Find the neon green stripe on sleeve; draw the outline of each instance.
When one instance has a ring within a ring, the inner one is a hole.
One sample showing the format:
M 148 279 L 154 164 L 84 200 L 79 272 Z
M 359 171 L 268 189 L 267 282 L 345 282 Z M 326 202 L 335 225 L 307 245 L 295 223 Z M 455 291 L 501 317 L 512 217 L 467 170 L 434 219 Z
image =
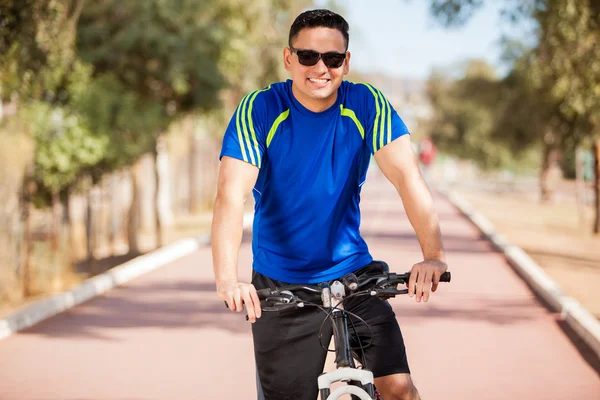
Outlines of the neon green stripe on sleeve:
M 381 122 L 381 128 L 379 132 L 379 142 L 380 144 L 378 149 L 377 150 L 381 149 L 384 145 L 385 132 L 386 112 L 386 101 L 384 97 L 381 92 L 377 89 L 376 89 L 380 100 L 381 100 L 382 111 Z
M 356 116 L 355 112 L 354 111 L 350 109 L 344 108 L 342 104 L 340 104 L 341 114 L 342 116 L 346 116 L 351 118 L 353 120 L 357 127 L 361 135 L 361 137 L 364 141 L 364 129 L 362 125 Z
M 282 122 L 288 118 L 290 111 L 289 109 L 280 114 L 274 122 L 268 134 L 267 139 L 267 147 L 269 147 L 273 137 L 277 129 L 281 122 Z
M 258 166 L 257 162 L 256 162 L 250 141 L 250 134 L 249 136 L 246 120 L 246 108 L 248 104 L 249 98 L 255 93 L 253 92 L 245 97 L 242 107 L 241 117 L 242 119 L 243 134 L 249 155 L 250 155 L 251 163 L 256 166 Z
M 250 101 L 248 112 L 249 127 L 257 157 L 257 162 L 259 169 L 261 166 L 261 157 L 258 144 L 258 141 L 257 141 L 252 118 L 253 103 L 256 97 L 259 93 L 271 89 L 271 84 L 266 88 L 255 92 Z
M 360 83 L 363 84 L 370 90 L 374 97 L 376 108 L 376 115 L 375 120 L 373 126 L 373 152 L 374 154 L 377 150 L 376 145 L 377 130 L 379 121 L 380 111 L 380 110 L 377 93 L 375 91 L 372 87 L 372 86 L 367 83 Z
M 236 128 L 238 136 L 238 139 L 244 161 L 248 162 L 248 157 L 247 157 L 242 134 L 242 130 L 240 128 L 240 121 L 241 117 L 240 116 L 242 113 L 242 106 L 248 95 L 242 99 L 242 100 L 238 106 L 238 107 L 236 111 Z

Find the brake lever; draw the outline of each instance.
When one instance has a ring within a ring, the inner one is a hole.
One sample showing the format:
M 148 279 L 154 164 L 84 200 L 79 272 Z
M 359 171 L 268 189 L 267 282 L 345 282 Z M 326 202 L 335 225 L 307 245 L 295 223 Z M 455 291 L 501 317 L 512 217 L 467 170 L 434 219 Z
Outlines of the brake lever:
M 394 295 L 408 294 L 408 289 L 407 289 L 387 288 L 386 289 L 382 289 L 378 290 L 377 291 L 378 294 L 389 295 L 396 296 Z

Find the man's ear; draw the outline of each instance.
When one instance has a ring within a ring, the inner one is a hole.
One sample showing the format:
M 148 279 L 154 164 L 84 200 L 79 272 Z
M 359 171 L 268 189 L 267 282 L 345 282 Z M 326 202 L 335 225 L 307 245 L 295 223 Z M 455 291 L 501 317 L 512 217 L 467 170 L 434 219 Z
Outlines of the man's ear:
M 292 53 L 290 49 L 286 47 L 286 48 L 283 49 L 283 55 L 284 67 L 288 72 L 291 71 L 291 61 Z
M 347 52 L 346 58 L 344 61 L 343 74 L 346 75 L 349 73 L 350 69 L 350 63 L 351 53 L 349 52 Z

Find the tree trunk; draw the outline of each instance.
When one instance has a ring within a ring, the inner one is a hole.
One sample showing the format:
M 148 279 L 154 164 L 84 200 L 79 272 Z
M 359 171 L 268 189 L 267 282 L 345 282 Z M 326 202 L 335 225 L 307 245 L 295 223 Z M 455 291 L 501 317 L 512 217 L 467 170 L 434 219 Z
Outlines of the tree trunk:
M 218 159 L 220 143 L 218 146 L 213 140 L 206 140 L 202 156 L 202 165 L 201 169 L 202 173 L 201 185 L 202 195 L 202 207 L 212 207 L 215 199 L 216 192 L 219 163 L 214 161 Z
M 117 225 L 115 205 L 117 201 L 116 196 L 117 196 L 117 192 L 115 188 L 116 185 L 115 180 L 117 175 L 114 172 L 109 179 L 109 189 L 110 193 L 109 197 L 110 199 L 109 214 L 108 243 L 110 250 L 111 254 L 115 255 L 114 254 L 116 233 L 117 229 Z
M 71 201 L 71 189 L 67 188 L 65 192 L 65 198 L 63 219 L 62 224 L 64 225 L 67 237 L 66 240 L 69 250 L 70 263 L 75 263 L 77 258 L 76 249 L 75 237 L 72 214 L 72 210 L 70 205 Z
M 109 232 L 108 236 L 109 246 L 114 256 L 117 245 L 117 241 L 119 236 L 120 207 L 121 201 L 119 186 L 120 182 L 119 172 L 114 172 L 110 178 L 110 201 Z
M 61 203 L 60 202 L 59 192 L 52 192 L 52 221 L 51 244 L 51 248 L 54 254 L 56 255 L 59 249 L 59 235 L 61 223 L 60 218 Z
M 595 205 L 595 219 L 593 229 L 594 234 L 600 233 L 600 139 L 596 139 L 594 145 L 593 149 L 594 157 L 594 183 Z
M 139 188 L 138 175 L 140 167 L 140 163 L 138 160 L 132 167 L 130 171 L 131 183 L 132 197 L 128 215 L 128 223 L 127 227 L 129 252 L 131 254 L 138 254 L 140 253 L 138 237 L 137 236 L 137 232 L 140 220 L 140 210 L 139 201 L 140 197 L 139 192 Z
M 201 185 L 199 185 L 199 175 L 201 172 L 199 166 L 199 141 L 196 134 L 192 133 L 190 137 L 189 172 L 188 174 L 189 182 L 189 214 L 195 214 L 199 212 L 201 208 Z
M 85 217 L 86 239 L 86 257 L 88 262 L 94 260 L 94 240 L 93 236 L 94 229 L 94 225 L 92 209 L 92 188 L 87 190 L 86 199 L 86 213 Z
M 576 199 L 579 221 L 580 228 L 586 229 L 585 226 L 585 193 L 584 170 L 584 155 L 582 149 L 576 149 L 575 155 L 575 164 L 576 186 Z
M 542 157 L 542 164 L 540 174 L 540 199 L 543 204 L 551 200 L 551 191 L 549 179 L 550 173 L 551 160 L 552 150 L 550 146 L 544 145 Z
M 163 234 L 161 220 L 161 206 L 160 208 L 161 190 L 160 168 L 159 163 L 159 148 L 160 144 L 158 142 L 153 151 L 154 170 L 155 186 L 154 200 L 155 232 L 155 240 L 156 248 L 159 248 L 163 246 Z
M 31 198 L 35 190 L 35 183 L 26 181 L 24 184 L 23 209 L 22 207 L 24 226 L 23 259 L 22 270 L 22 288 L 24 297 L 30 296 L 31 292 L 31 252 L 32 248 L 31 227 L 31 220 L 30 216 L 32 203 L 31 202 Z

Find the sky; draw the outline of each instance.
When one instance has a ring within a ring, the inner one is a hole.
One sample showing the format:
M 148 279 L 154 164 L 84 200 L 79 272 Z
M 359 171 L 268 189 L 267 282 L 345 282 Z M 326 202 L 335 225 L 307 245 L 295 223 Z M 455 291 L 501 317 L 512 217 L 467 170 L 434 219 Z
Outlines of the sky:
M 515 27 L 502 20 L 500 10 L 505 0 L 487 0 L 485 6 L 477 11 L 465 26 L 458 28 L 445 28 L 430 15 L 429 0 L 338 0 L 346 10 L 344 16 L 350 24 L 350 36 L 351 68 L 363 72 L 383 72 L 409 79 L 427 79 L 433 67 L 455 68 L 458 63 L 470 58 L 482 58 L 495 65 L 500 74 L 507 72 L 506 66 L 501 64 L 500 58 L 501 52 L 500 40 L 503 33 L 510 33 L 522 38 L 526 35 L 526 27 Z

